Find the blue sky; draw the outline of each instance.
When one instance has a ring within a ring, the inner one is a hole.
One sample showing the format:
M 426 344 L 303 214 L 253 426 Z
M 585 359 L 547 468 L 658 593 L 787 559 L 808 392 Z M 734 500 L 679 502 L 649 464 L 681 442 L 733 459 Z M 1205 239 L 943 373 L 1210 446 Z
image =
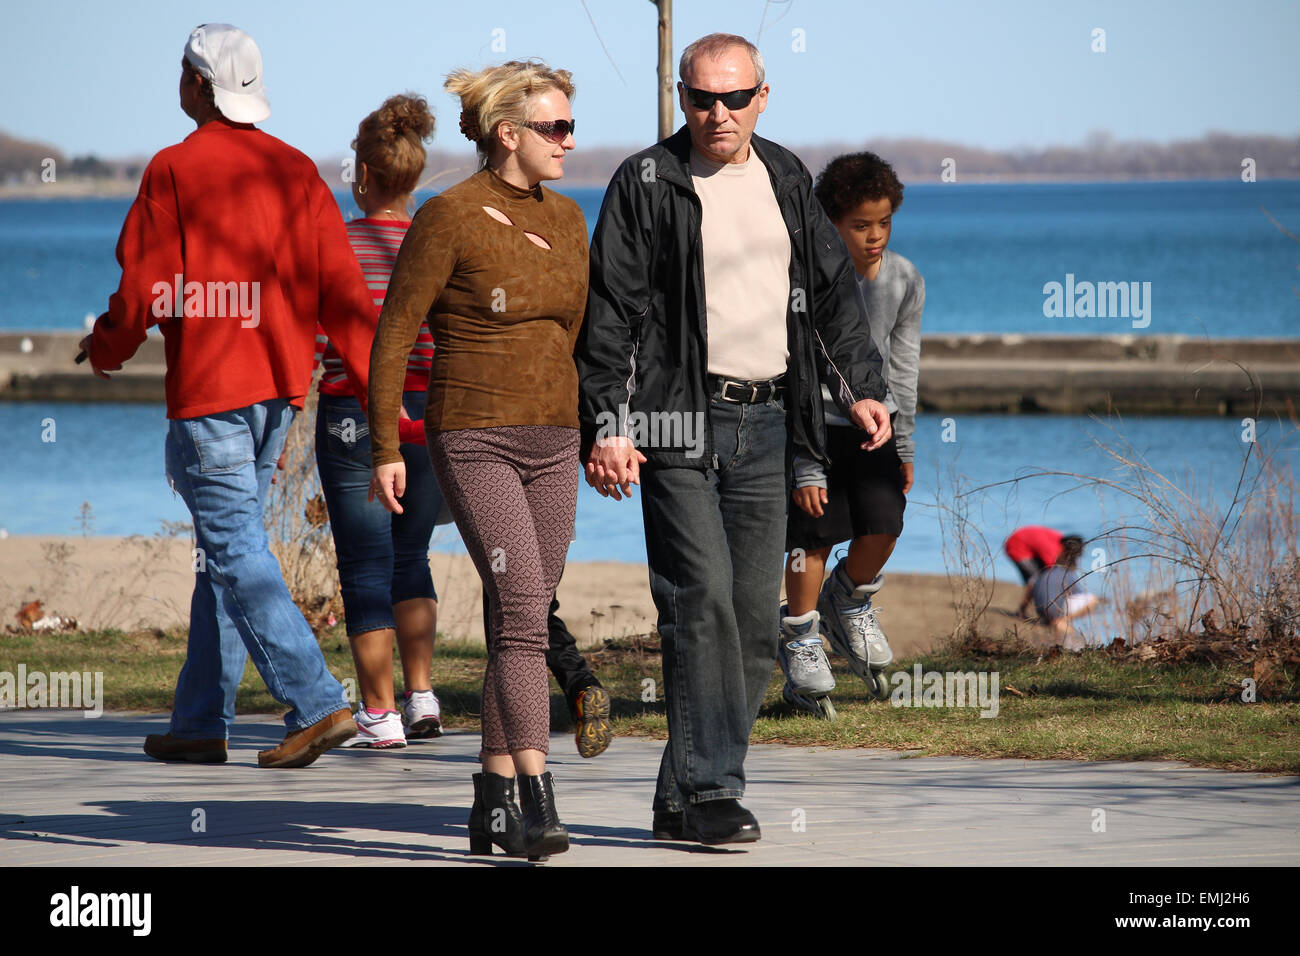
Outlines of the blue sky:
M 1076 0 L 892 0 L 888 3 L 844 0 L 675 0 L 674 60 L 689 40 L 718 29 L 759 39 L 773 92 L 758 131 L 786 143 L 853 142 L 872 136 L 919 136 L 993 148 L 1078 144 L 1093 130 L 1108 129 L 1121 139 L 1169 140 L 1211 131 L 1300 135 L 1300 3 L 1283 0 L 1133 0 L 1083 3 Z M 70 154 L 148 155 L 193 129 L 176 104 L 180 54 L 190 29 L 204 21 L 229 21 L 249 31 L 260 45 L 273 112 L 263 128 L 317 157 L 344 153 L 360 119 L 392 93 L 413 89 L 428 96 L 440 123 L 434 146 L 468 148 L 457 130 L 458 107 L 440 86 L 449 69 L 535 55 L 575 73 L 578 145 L 642 145 L 655 138 L 655 12 L 649 0 L 587 0 L 587 7 L 618 69 L 604 53 L 580 0 L 385 0 L 379 3 L 151 0 L 105 3 L 49 1 L 7 5 L 0 43 L 0 130 L 51 143 Z M 1095 28 L 1105 29 L 1105 53 L 1091 51 Z

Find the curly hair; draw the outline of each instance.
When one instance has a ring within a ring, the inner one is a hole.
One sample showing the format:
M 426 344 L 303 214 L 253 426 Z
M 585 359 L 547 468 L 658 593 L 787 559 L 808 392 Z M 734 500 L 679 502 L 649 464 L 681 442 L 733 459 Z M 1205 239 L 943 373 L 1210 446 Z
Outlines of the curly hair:
M 546 63 L 535 60 L 517 60 L 479 70 L 457 69 L 449 74 L 444 85 L 446 90 L 461 100 L 460 131 L 474 143 L 482 162 L 486 163 L 497 127 L 503 120 L 520 126 L 531 118 L 531 98 L 552 89 L 559 90 L 568 100 L 573 98 L 575 89 L 570 72 L 549 67 Z
M 359 124 L 357 136 L 351 143 L 359 161 L 365 163 L 380 193 L 388 195 L 403 195 L 414 190 L 428 158 L 423 144 L 434 132 L 435 120 L 424 97 L 408 93 L 390 97 Z
M 1056 561 L 1058 565 L 1069 568 L 1075 567 L 1084 547 L 1084 541 L 1081 536 L 1074 534 L 1069 534 L 1062 537 L 1061 550 Z
M 886 198 L 890 201 L 891 212 L 896 212 L 903 202 L 903 186 L 891 165 L 872 152 L 861 152 L 837 156 L 819 173 L 814 186 L 815 195 L 832 221 L 838 221 L 861 203 Z

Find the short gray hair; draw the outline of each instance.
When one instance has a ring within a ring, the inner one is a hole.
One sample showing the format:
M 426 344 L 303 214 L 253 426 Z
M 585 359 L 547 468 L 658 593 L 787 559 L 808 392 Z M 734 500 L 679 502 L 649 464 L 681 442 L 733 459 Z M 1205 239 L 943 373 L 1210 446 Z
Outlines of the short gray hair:
M 744 37 L 738 35 L 723 33 L 713 33 L 696 40 L 683 49 L 679 63 L 679 77 L 685 84 L 685 78 L 694 65 L 696 59 L 700 57 L 716 59 L 735 47 L 742 47 L 748 52 L 755 70 L 757 85 L 762 85 L 765 80 L 764 62 L 758 48 Z

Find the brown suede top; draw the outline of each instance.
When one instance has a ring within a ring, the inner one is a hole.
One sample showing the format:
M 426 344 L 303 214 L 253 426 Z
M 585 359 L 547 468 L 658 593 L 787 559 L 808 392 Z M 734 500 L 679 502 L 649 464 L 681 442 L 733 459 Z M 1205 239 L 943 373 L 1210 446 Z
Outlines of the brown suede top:
M 509 184 L 486 168 L 421 205 L 405 237 L 390 280 L 370 358 L 369 391 L 373 465 L 401 461 L 397 422 L 407 360 L 425 316 L 435 341 L 425 420 L 426 428 L 433 432 L 512 425 L 551 425 L 577 428 L 577 376 L 573 352 L 585 308 L 588 280 L 587 230 L 582 212 L 573 200 L 540 186 L 529 191 Z M 514 223 L 509 226 L 486 213 L 485 206 L 501 211 Z M 544 250 L 525 235 L 525 230 L 545 239 L 552 248 Z

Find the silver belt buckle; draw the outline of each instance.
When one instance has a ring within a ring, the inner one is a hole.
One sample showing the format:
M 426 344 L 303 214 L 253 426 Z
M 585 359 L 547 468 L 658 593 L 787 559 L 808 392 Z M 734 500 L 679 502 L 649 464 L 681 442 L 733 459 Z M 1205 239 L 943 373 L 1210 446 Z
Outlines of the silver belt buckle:
M 727 391 L 733 384 L 739 388 L 749 388 L 749 400 L 752 406 L 754 399 L 758 394 L 758 386 L 752 385 L 748 382 L 736 381 L 735 378 L 723 378 L 722 398 L 724 402 L 731 402 L 740 405 L 742 399 L 738 398 L 728 398 Z

